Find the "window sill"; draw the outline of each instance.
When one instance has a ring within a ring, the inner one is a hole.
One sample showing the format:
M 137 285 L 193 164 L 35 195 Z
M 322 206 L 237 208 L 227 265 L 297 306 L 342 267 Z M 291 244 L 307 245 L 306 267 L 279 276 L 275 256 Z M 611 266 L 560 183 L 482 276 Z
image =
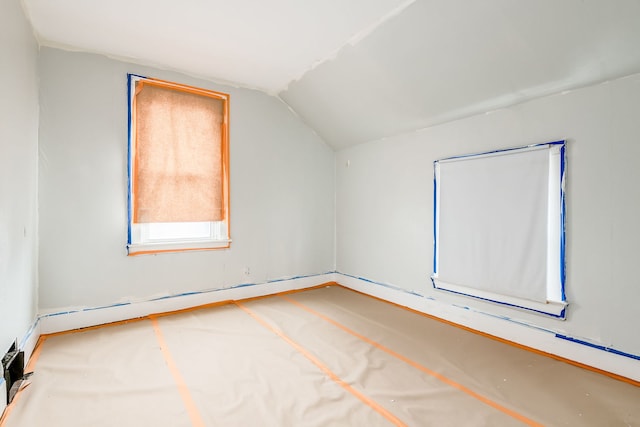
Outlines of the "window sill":
M 564 321 L 566 317 L 565 310 L 568 304 L 564 302 L 549 301 L 545 302 L 539 302 L 511 296 L 503 295 L 491 292 L 445 282 L 440 280 L 436 277 L 432 277 L 434 288 L 458 294 L 508 306 L 554 317 Z
M 197 251 L 221 249 L 225 249 L 230 247 L 231 241 L 230 239 L 226 240 L 206 241 L 169 242 L 164 242 L 137 244 L 129 244 L 127 247 L 129 256 L 163 253 L 170 253 L 190 251 Z

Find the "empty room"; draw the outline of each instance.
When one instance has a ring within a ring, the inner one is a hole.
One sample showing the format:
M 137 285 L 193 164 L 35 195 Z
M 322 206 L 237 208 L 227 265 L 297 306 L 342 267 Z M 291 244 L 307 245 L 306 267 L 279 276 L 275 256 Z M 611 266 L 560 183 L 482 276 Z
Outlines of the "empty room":
M 640 2 L 636 0 L 484 0 L 306 0 L 170 1 L 0 0 L 0 423 L 0 427 L 91 426 L 640 426 L 640 280 L 636 269 L 640 256 Z

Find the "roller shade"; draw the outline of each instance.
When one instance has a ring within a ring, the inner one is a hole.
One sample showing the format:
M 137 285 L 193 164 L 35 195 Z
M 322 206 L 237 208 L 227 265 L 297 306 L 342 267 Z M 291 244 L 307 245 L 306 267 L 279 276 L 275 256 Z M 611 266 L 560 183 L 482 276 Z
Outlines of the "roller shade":
M 508 297 L 507 301 L 528 301 L 545 304 L 549 301 L 563 301 L 563 219 L 562 184 L 564 144 L 560 142 L 457 157 L 439 160 L 434 163 L 435 187 L 435 218 L 434 285 L 439 288 L 501 302 L 501 296 Z
M 222 143 L 222 130 L 224 118 L 224 105 L 221 99 L 179 89 L 163 87 L 149 82 L 137 81 L 133 100 L 135 119 L 135 169 L 133 173 L 133 223 L 220 221 L 224 219 Z

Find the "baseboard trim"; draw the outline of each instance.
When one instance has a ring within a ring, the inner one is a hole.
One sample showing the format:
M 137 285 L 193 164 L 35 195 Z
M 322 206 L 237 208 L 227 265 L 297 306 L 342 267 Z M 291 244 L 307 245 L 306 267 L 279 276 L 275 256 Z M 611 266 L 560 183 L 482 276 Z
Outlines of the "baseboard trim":
M 148 316 L 154 314 L 177 311 L 214 303 L 260 297 L 288 291 L 309 288 L 333 281 L 334 277 L 333 272 L 315 275 L 303 276 L 274 280 L 263 283 L 251 284 L 242 284 L 226 288 L 202 291 L 198 291 L 160 297 L 147 300 L 113 304 L 109 306 L 76 308 L 42 314 L 37 321 L 39 327 L 38 336 L 91 327 L 99 325 L 124 321 Z
M 392 286 L 345 274 L 329 272 L 321 274 L 280 279 L 258 284 L 243 284 L 232 287 L 167 296 L 141 301 L 114 304 L 110 306 L 77 308 L 43 314 L 39 316 L 20 343 L 20 347 L 25 353 L 25 362 L 30 359 L 40 336 L 144 317 L 154 314 L 172 312 L 220 302 L 248 299 L 309 288 L 335 282 L 345 287 L 487 335 L 538 351 L 578 365 L 582 365 L 639 383 L 640 375 L 638 356 L 623 354 L 601 346 L 590 344 L 586 345 L 578 339 L 568 339 L 562 333 L 475 310 L 450 304 Z M 3 410 L 6 396 L 3 400 L 0 389 L 0 414 Z
M 344 287 L 393 303 L 465 328 L 539 352 L 573 364 L 600 372 L 625 381 L 640 385 L 640 365 L 635 355 L 628 355 L 621 352 L 614 352 L 603 347 L 594 345 L 584 345 L 580 340 L 568 340 L 559 332 L 512 320 L 475 310 L 450 304 L 396 287 L 341 273 L 335 273 L 335 281 Z

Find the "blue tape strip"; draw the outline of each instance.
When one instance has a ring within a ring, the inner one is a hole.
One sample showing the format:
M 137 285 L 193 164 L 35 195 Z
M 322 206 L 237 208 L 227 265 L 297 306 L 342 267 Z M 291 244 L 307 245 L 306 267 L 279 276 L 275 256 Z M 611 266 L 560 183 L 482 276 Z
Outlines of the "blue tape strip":
M 620 351 L 613 348 L 595 344 L 582 340 L 560 334 L 555 334 L 556 338 L 558 338 L 579 344 L 581 344 L 593 348 L 626 357 L 636 360 L 640 360 L 640 355 L 636 355 Z
M 483 314 L 516 323 L 520 325 L 554 334 L 555 337 L 561 339 L 588 346 L 600 350 L 626 357 L 636 360 L 640 360 L 640 355 L 637 355 L 621 351 L 614 348 L 595 344 L 565 335 L 557 333 L 551 330 L 524 323 L 505 316 L 491 314 L 478 311 L 477 313 Z M 336 273 L 349 277 L 355 278 L 366 282 L 409 293 L 429 299 L 434 301 L 434 298 L 428 297 L 390 285 L 378 282 L 365 278 L 338 272 L 338 270 Z M 469 310 L 469 307 L 455 305 L 457 307 Z M 472 295 L 468 295 L 476 298 L 483 299 Z M 450 291 L 448 292 L 459 293 L 454 291 Z M 562 315 L 564 315 L 565 310 L 563 310 Z M 543 314 L 547 314 L 549 313 L 539 312 Z M 528 309 L 525 307 L 519 307 L 521 308 Z M 502 304 L 498 301 L 493 301 Z
M 89 311 L 99 310 L 107 308 L 111 308 L 129 305 L 131 304 L 130 302 L 126 302 L 124 303 L 118 303 L 110 305 L 94 307 L 85 308 L 80 311 L 86 312 Z
M 434 286 L 437 289 L 460 295 L 498 304 L 503 306 L 520 309 L 541 314 L 552 317 L 560 319 L 566 319 L 566 305 L 559 314 L 555 314 L 531 308 L 517 305 L 498 300 L 495 300 L 461 292 L 456 291 L 444 288 L 437 288 L 434 281 Z
M 566 301 L 565 287 L 566 273 L 566 256 L 565 252 L 566 242 L 566 212 L 565 193 L 564 189 L 565 183 L 565 161 L 566 151 L 565 141 L 561 141 L 562 145 L 560 148 L 560 193 L 561 200 L 560 201 L 561 221 L 560 228 L 560 271 L 561 295 L 562 301 Z
M 434 169 L 433 176 L 433 274 L 435 275 L 437 272 L 437 186 L 436 167 L 436 163 L 434 160 L 433 169 Z
M 287 278 L 276 279 L 265 282 L 267 283 L 275 283 L 290 280 L 302 279 L 305 278 L 312 277 L 320 275 L 329 274 L 334 273 L 332 272 L 327 272 L 329 273 L 324 273 L 316 275 L 299 276 L 295 276 Z
M 423 298 L 430 300 L 436 300 L 432 297 L 426 296 L 414 291 L 408 290 L 401 288 L 388 284 L 380 282 L 373 281 L 373 280 L 358 276 L 348 274 L 337 271 L 335 273 L 360 280 L 377 285 L 391 289 Z
M 484 152 L 480 152 L 463 155 L 449 157 L 436 160 L 435 162 L 447 161 L 448 160 L 461 159 L 465 158 L 485 155 L 498 153 L 507 152 L 526 149 L 551 145 L 556 145 L 565 144 L 565 140 L 560 140 L 551 142 L 534 144 L 523 146 L 494 150 Z
M 128 128 L 127 173 L 127 215 L 128 221 L 127 244 L 128 245 L 132 244 L 131 235 L 132 211 L 132 197 L 131 193 L 132 185 L 132 152 L 131 154 L 132 146 L 132 95 L 133 79 L 138 76 L 131 74 L 127 74 L 127 94 Z
M 164 296 L 157 298 L 149 300 L 147 301 L 155 301 L 185 296 L 202 294 L 218 292 L 241 288 L 249 287 L 281 282 L 291 280 L 301 279 L 305 278 L 314 277 L 335 273 L 335 271 L 331 271 L 329 272 L 310 275 L 306 275 L 294 276 L 285 278 L 275 279 L 260 283 L 245 283 L 236 285 L 229 287 L 212 289 L 208 290 L 187 292 L 178 294 Z
M 260 283 L 254 283 L 240 284 L 225 288 L 221 288 L 199 291 L 191 291 L 178 294 L 164 296 L 143 301 L 139 303 L 158 301 L 187 296 L 204 294 L 218 292 L 247 287 L 256 286 L 298 279 L 321 276 L 328 274 L 337 273 L 334 271 L 330 271 L 330 272 L 308 275 L 295 276 L 287 278 L 275 279 Z M 117 303 L 103 306 L 91 307 L 75 310 L 71 310 L 47 314 L 39 316 L 38 321 L 40 318 L 53 317 L 63 315 L 106 309 L 130 305 L 132 305 L 132 302 L 126 302 L 122 303 Z
M 40 318 L 38 317 L 27 332 L 19 344 L 19 349 L 24 349 L 26 344 L 26 343 L 33 334 L 40 320 Z
M 548 333 L 555 335 L 556 332 L 552 330 L 535 325 L 523 322 L 513 318 L 507 316 L 499 315 L 494 314 L 481 311 L 473 311 L 476 313 L 481 314 L 490 317 L 508 321 L 523 327 L 525 327 L 543 332 Z
M 147 77 L 135 74 L 129 73 L 127 75 L 127 89 L 128 117 L 127 121 L 128 125 L 128 146 L 127 169 L 127 184 L 128 182 L 127 199 L 128 209 L 127 213 L 128 221 L 127 244 L 127 251 L 129 254 L 129 246 L 132 242 L 131 236 L 132 214 L 132 155 L 133 157 L 132 148 L 132 115 L 133 99 L 135 88 L 135 81 L 141 79 L 148 79 Z
M 84 312 L 88 312 L 97 310 L 113 308 L 123 306 L 130 305 L 130 302 L 125 302 L 123 303 L 118 303 L 109 305 L 93 307 L 89 307 L 81 309 L 58 312 L 46 314 L 39 316 L 39 319 L 43 318 L 59 316 L 64 315 L 77 313 Z
M 364 281 L 370 283 L 409 294 L 421 297 L 422 298 L 434 301 L 436 300 L 434 297 L 426 296 L 419 293 L 401 288 L 395 286 L 374 281 L 373 280 L 336 271 L 336 273 Z M 536 310 L 505 303 L 465 294 L 454 291 L 450 291 L 446 289 L 436 288 L 434 280 L 432 279 L 434 288 L 439 289 L 458 294 L 469 296 L 474 298 L 481 299 L 492 302 L 496 302 L 500 304 L 537 312 Z M 478 311 L 480 313 L 506 320 L 537 329 L 543 330 L 547 332 L 554 332 L 549 330 L 532 326 L 525 323 L 518 322 L 506 316 L 495 315 Z M 560 315 L 556 315 L 543 312 L 539 312 L 539 313 L 554 317 L 559 317 L 564 318 L 566 309 L 563 309 Z M 459 308 L 470 310 L 470 308 L 466 306 L 460 306 L 455 304 L 451 304 Z

